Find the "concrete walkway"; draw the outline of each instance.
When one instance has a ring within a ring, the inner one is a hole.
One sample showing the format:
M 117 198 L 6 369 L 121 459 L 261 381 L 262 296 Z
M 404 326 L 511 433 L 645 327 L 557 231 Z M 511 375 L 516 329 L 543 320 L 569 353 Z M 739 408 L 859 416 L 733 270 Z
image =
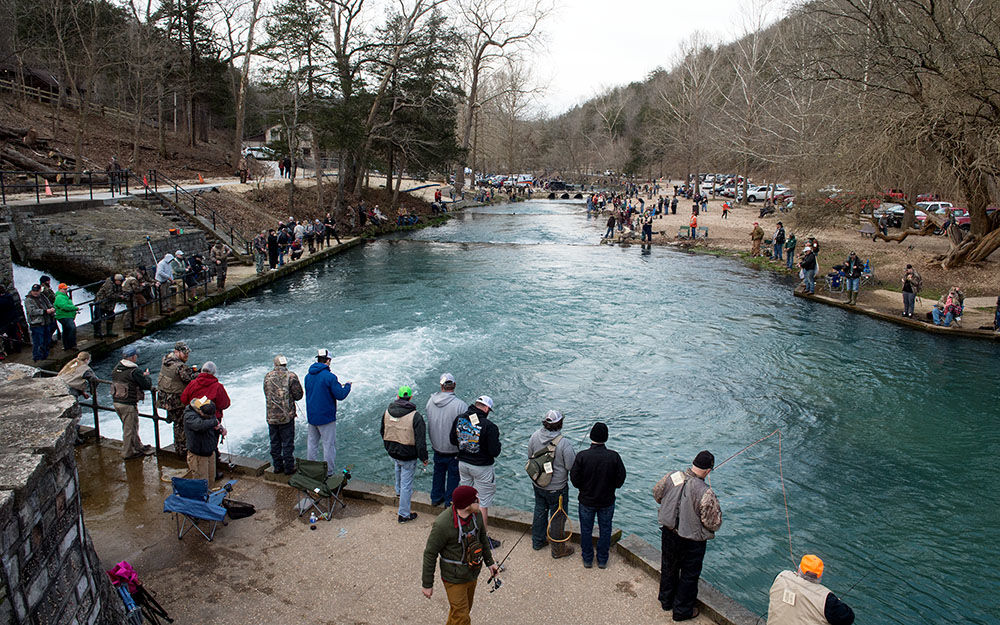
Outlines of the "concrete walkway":
M 329 522 L 320 521 L 312 531 L 306 518 L 296 517 L 297 492 L 289 487 L 254 478 L 241 477 L 231 497 L 257 506 L 257 515 L 220 527 L 212 544 L 193 532 L 177 541 L 173 516 L 162 512 L 163 499 L 172 491 L 165 479 L 182 466 L 166 454 L 122 462 L 115 446 L 90 444 L 77 449 L 85 522 L 105 569 L 127 559 L 159 602 L 178 623 L 211 623 L 215 625 L 297 624 L 302 623 L 386 625 L 444 623 L 449 606 L 438 574 L 432 599 L 422 596 L 420 576 L 423 548 L 434 516 L 423 513 L 413 523 L 397 524 L 395 507 L 354 499 Z M 527 535 L 507 562 L 501 589 L 491 594 L 485 586 L 486 575 L 481 576 L 472 618 L 477 625 L 509 625 L 539 620 L 555 625 L 651 624 L 673 622 L 657 603 L 657 580 L 613 553 L 607 570 L 584 569 L 577 553 L 570 557 L 554 561 L 547 550 L 534 552 Z M 503 558 L 521 533 L 497 528 L 490 533 L 504 542 L 499 557 Z M 703 616 L 690 622 L 700 624 L 712 623 Z

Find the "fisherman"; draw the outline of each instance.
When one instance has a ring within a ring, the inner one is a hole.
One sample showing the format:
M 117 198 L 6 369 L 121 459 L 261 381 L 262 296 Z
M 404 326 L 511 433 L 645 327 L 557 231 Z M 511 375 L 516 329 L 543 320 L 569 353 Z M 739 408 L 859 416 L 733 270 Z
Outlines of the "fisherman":
M 690 233 L 690 238 L 694 240 L 697 236 L 697 230 L 698 218 L 697 207 L 695 207 L 692 212 L 690 219 L 689 225 Z
M 676 214 L 677 210 L 678 203 L 678 199 L 676 195 L 676 190 L 671 202 L 670 206 L 671 210 L 671 214 Z
M 795 250 L 797 245 L 796 235 L 792 232 L 785 241 L 784 246 L 786 257 L 786 266 L 789 270 L 793 268 Z
M 499 567 L 495 564 L 492 550 L 486 547 L 488 539 L 485 521 L 476 489 L 470 486 L 458 486 L 451 495 L 452 508 L 443 510 L 435 519 L 424 550 L 421 581 L 423 595 L 430 600 L 433 594 L 434 576 L 437 560 L 441 560 L 441 576 L 450 607 L 447 625 L 471 625 L 470 613 L 473 603 L 477 580 L 484 562 L 495 577 L 499 572 Z
M 562 435 L 564 420 L 563 414 L 556 410 L 549 410 L 544 417 L 540 428 L 533 433 L 528 442 L 528 459 L 541 464 L 542 470 L 538 477 L 533 479 L 534 501 L 534 511 L 532 527 L 532 545 L 535 550 L 543 550 L 547 543 L 547 525 L 553 514 L 557 511 L 560 498 L 568 506 L 568 493 L 569 471 L 574 465 L 576 453 L 571 442 Z M 575 549 L 566 543 L 554 542 L 550 544 L 553 559 L 571 555 Z
M 51 341 L 50 320 L 55 313 L 55 309 L 50 301 L 42 293 L 39 284 L 34 284 L 25 298 L 25 309 L 31 334 L 32 356 L 34 363 L 48 358 Z
M 190 478 L 207 480 L 209 490 L 213 488 L 215 480 L 219 478 L 215 470 L 219 438 L 228 434 L 217 417 L 215 404 L 206 395 L 191 400 L 183 412 L 183 423 L 185 431 L 185 438 L 188 442 L 187 461 Z
M 171 296 L 171 288 L 173 281 L 173 263 L 175 259 L 172 254 L 166 253 L 161 260 L 157 263 L 154 275 L 154 285 L 158 288 L 161 310 L 164 313 L 169 313 L 173 311 Z
M 590 432 L 591 446 L 577 455 L 570 472 L 571 483 L 579 490 L 578 502 L 581 542 L 581 555 L 584 568 L 593 568 L 594 552 L 592 537 L 595 517 L 598 524 L 599 534 L 596 552 L 598 568 L 605 569 L 609 558 L 613 518 L 615 507 L 615 491 L 623 486 L 627 475 L 625 467 L 619 454 L 605 447 L 610 434 L 607 425 L 596 421 Z
M 59 323 L 62 329 L 62 334 L 63 348 L 68 351 L 76 349 L 76 329 L 75 318 L 79 312 L 79 308 L 73 302 L 69 293 L 69 286 L 63 282 L 58 285 L 58 292 L 55 296 L 53 304 L 55 320 Z
M 124 280 L 124 275 L 117 273 L 107 278 L 96 294 L 94 300 L 94 313 L 92 322 L 95 338 L 116 337 L 113 331 L 116 304 L 124 300 L 122 287 Z
M 757 257 L 761 255 L 760 249 L 764 234 L 763 229 L 759 226 L 758 222 L 753 222 L 754 227 L 751 233 L 752 246 L 751 251 L 751 257 Z
M 776 229 L 772 238 L 773 246 L 773 254 L 772 258 L 779 261 L 783 260 L 782 255 L 783 245 L 786 238 L 786 234 L 782 222 L 778 221 L 776 225 Z
M 147 285 L 145 279 L 145 270 L 138 269 L 125 278 L 122 286 L 123 296 L 128 310 L 123 323 L 125 330 L 131 330 L 136 325 L 144 325 L 147 320 L 145 307 L 147 303 L 145 292 Z
M 87 400 L 90 396 L 91 383 L 99 381 L 99 379 L 90 366 L 91 354 L 85 351 L 81 351 L 60 370 L 57 377 L 65 381 L 72 395 L 79 400 L 81 397 Z
M 817 268 L 817 262 L 811 246 L 807 244 L 803 251 L 803 255 L 800 261 L 799 265 L 802 270 L 802 275 L 804 283 L 804 292 L 814 295 L 815 289 L 815 276 Z
M 122 358 L 113 370 L 111 376 L 113 405 L 123 425 L 122 457 L 126 460 L 156 453 L 153 447 L 141 443 L 138 431 L 138 403 L 143 400 L 144 390 L 151 390 L 152 386 L 148 368 L 144 372 L 140 372 L 137 365 L 138 353 L 135 345 L 128 345 L 122 349 Z
M 413 392 L 409 386 L 404 385 L 399 389 L 396 400 L 392 402 L 382 416 L 381 420 L 380 431 L 385 449 L 394 462 L 395 484 L 395 492 L 399 498 L 398 511 L 398 523 L 405 523 L 417 519 L 417 513 L 411 511 L 411 503 L 414 476 L 418 459 L 426 467 L 428 460 L 426 445 L 426 426 L 422 416 L 411 401 Z
M 863 272 L 864 263 L 862 263 L 855 252 L 851 251 L 845 263 L 844 270 L 846 281 L 847 303 L 851 305 L 855 305 L 857 300 L 861 276 Z
M 342 242 L 339 238 L 339 234 L 336 227 L 336 223 L 329 212 L 323 222 L 325 230 L 326 246 L 330 246 L 330 240 L 331 236 L 335 238 L 339 246 Z
M 673 621 L 691 620 L 699 614 L 696 604 L 698 589 L 698 582 L 706 549 L 707 540 L 711 539 L 722 524 L 721 508 L 714 492 L 704 481 L 714 467 L 714 456 L 706 450 L 698 452 L 689 470 L 669 472 L 653 487 L 653 497 L 660 506 L 657 518 L 661 526 L 661 573 L 658 599 L 664 611 L 673 611 Z
M 611 239 L 614 235 L 614 229 L 617 221 L 615 215 L 612 213 L 609 217 L 607 223 L 607 230 L 604 238 Z
M 425 408 L 428 425 L 428 432 L 434 455 L 434 465 L 432 485 L 430 494 L 432 506 L 442 505 L 446 507 L 451 504 L 451 492 L 459 485 L 458 447 L 451 442 L 450 435 L 456 417 L 468 409 L 468 404 L 455 395 L 456 381 L 452 373 L 443 373 L 439 379 L 440 391 L 431 395 Z
M 174 444 L 175 453 L 182 458 L 187 458 L 187 450 L 183 416 L 186 406 L 181 399 L 181 395 L 187 386 L 197 375 L 196 369 L 185 364 L 190 356 L 190 349 L 185 341 L 176 341 L 172 351 L 163 356 L 157 382 L 157 393 L 156 404 L 157 408 L 166 411 L 166 422 L 173 424 Z
M 228 259 L 230 252 L 229 248 L 222 242 L 216 242 L 210 250 L 210 259 L 216 272 L 217 284 L 217 290 L 224 289 L 227 275 L 228 265 Z
M 268 252 L 267 235 L 267 231 L 262 231 L 252 240 L 252 249 L 255 263 L 256 273 L 259 275 L 264 273 L 264 267 L 267 260 Z
M 480 504 L 485 532 L 488 522 L 488 509 L 492 503 L 496 491 L 495 481 L 494 462 L 501 452 L 501 445 L 498 428 L 488 417 L 493 408 L 493 401 L 490 397 L 483 395 L 476 399 L 475 403 L 454 420 L 450 434 L 450 440 L 458 449 L 460 485 L 474 486 L 480 497 Z M 501 542 L 489 537 L 489 547 L 494 550 L 500 546 Z
M 824 563 L 818 556 L 807 554 L 802 557 L 797 572 L 785 570 L 778 574 L 773 583 L 770 590 L 767 625 L 853 625 L 855 618 L 853 610 L 820 582 L 824 568 Z
M 316 461 L 318 444 L 322 441 L 323 457 L 327 464 L 327 476 L 333 475 L 336 471 L 336 436 L 337 402 L 346 399 L 351 390 L 351 381 L 340 384 L 337 377 L 330 369 L 331 358 L 328 349 L 318 349 L 317 360 L 310 367 L 304 381 L 308 427 L 307 450 L 307 459 Z
M 273 360 L 274 368 L 264 376 L 263 389 L 266 402 L 266 414 L 273 471 L 276 475 L 280 473 L 291 475 L 295 472 L 294 445 L 296 402 L 305 395 L 297 374 L 288 370 L 286 357 L 279 353 Z
M 641 240 L 647 242 L 651 242 L 652 234 L 652 216 L 647 216 L 643 221 L 641 228 Z

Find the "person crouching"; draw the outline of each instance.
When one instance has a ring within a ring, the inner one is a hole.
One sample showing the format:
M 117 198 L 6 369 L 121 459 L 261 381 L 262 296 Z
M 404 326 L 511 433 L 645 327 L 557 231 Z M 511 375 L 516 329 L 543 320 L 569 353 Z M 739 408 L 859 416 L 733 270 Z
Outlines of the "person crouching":
M 187 445 L 187 462 L 191 478 L 207 480 L 209 489 L 214 488 L 217 449 L 220 436 L 224 437 L 227 432 L 215 416 L 216 410 L 214 403 L 208 397 L 203 396 L 190 401 L 184 412 L 184 426 Z

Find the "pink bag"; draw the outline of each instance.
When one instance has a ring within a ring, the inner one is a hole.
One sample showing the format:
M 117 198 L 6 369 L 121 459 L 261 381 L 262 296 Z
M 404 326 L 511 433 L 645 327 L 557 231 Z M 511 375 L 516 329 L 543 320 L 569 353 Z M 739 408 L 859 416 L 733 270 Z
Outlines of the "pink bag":
M 110 570 L 107 573 L 113 585 L 117 587 L 123 584 L 127 584 L 129 592 L 133 594 L 136 592 L 140 584 L 137 574 L 127 561 L 123 561 L 118 563 Z

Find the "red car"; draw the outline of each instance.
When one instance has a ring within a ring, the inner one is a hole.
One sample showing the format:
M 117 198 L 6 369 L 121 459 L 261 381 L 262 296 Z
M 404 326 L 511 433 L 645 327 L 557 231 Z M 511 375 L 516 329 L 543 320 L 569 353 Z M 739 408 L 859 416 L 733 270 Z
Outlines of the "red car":
M 953 207 L 946 209 L 942 209 L 936 213 L 946 215 L 950 211 L 951 215 L 954 219 L 956 224 L 961 228 L 968 230 L 971 226 L 971 218 L 967 209 L 959 207 Z
M 883 194 L 884 198 L 889 201 L 901 201 L 905 200 L 905 195 L 902 190 L 898 189 L 887 189 Z

